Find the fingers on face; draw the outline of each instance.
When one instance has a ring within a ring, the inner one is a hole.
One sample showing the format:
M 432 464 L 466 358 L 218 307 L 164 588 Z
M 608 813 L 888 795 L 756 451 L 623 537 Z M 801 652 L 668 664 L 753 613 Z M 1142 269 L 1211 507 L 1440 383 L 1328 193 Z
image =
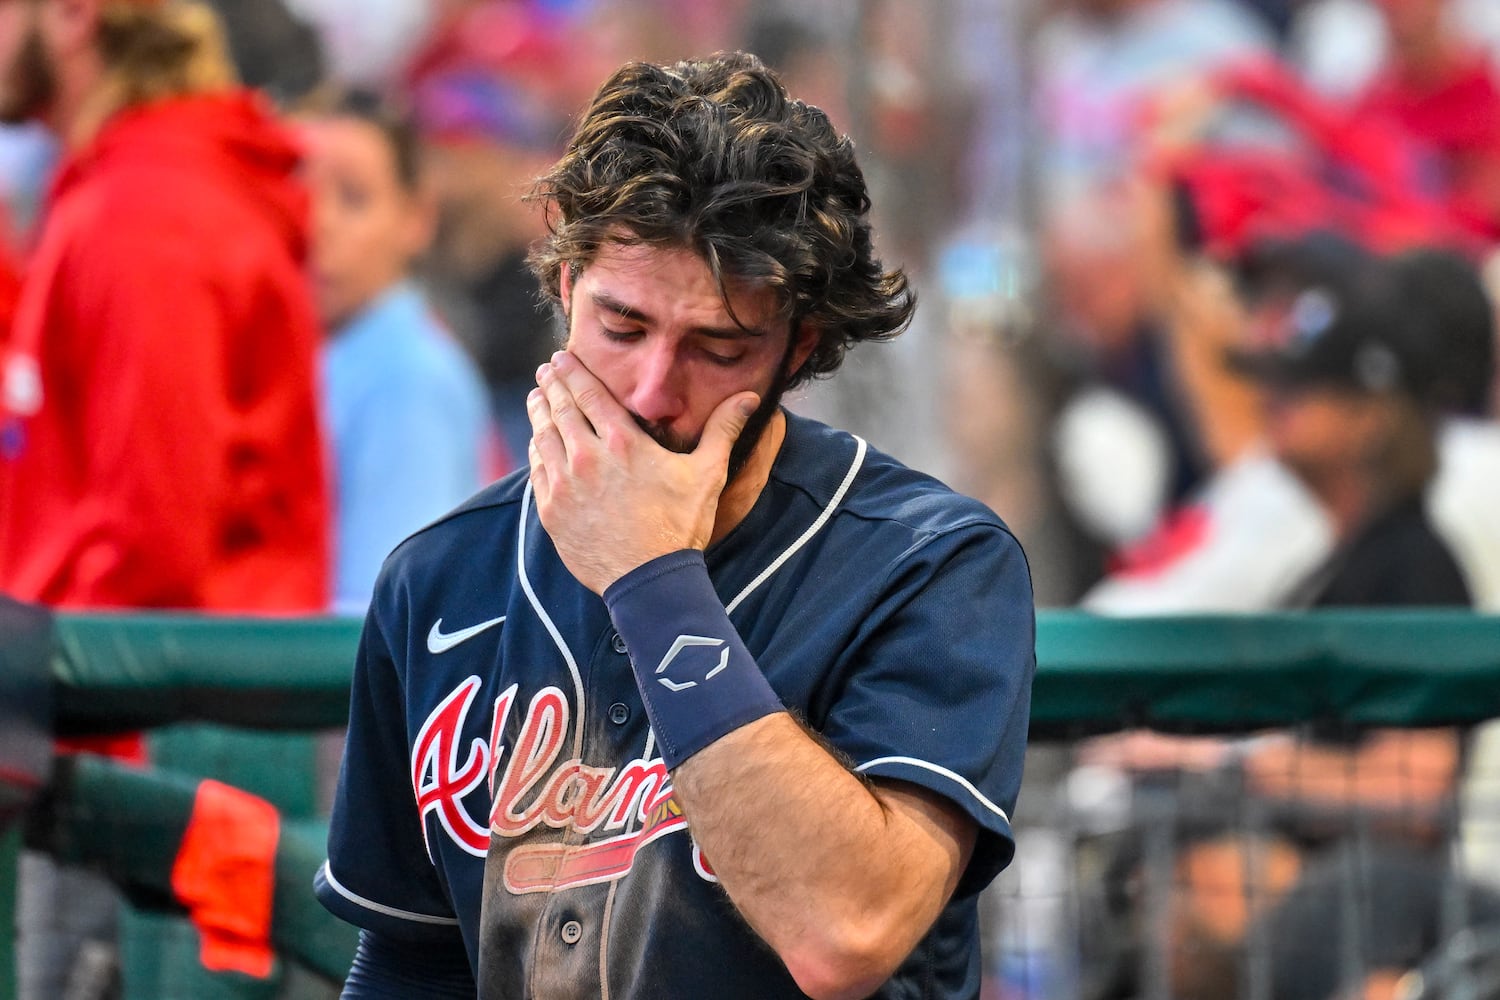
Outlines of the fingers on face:
M 543 389 L 533 389 L 527 399 L 527 410 L 533 433 L 528 446 L 528 456 L 535 482 L 538 469 L 544 470 L 549 462 L 558 468 L 564 468 L 567 459 L 566 448 L 555 422 L 549 401 Z
M 551 468 L 554 485 L 561 482 L 560 475 L 571 475 L 592 464 L 597 453 L 617 451 L 642 437 L 642 433 L 628 411 L 614 397 L 600 380 L 569 352 L 561 351 L 537 369 L 536 378 L 538 387 L 527 396 L 527 409 L 533 432 L 528 454 L 533 470 Z
M 528 445 L 529 477 L 534 491 L 539 501 L 545 503 L 550 495 L 550 481 L 536 441 L 533 439 Z
M 597 437 L 595 429 L 572 386 L 561 370 L 549 363 L 538 368 L 537 380 L 545 399 L 551 421 L 561 436 L 570 453 L 575 452 L 590 439 Z
M 704 442 L 712 441 L 715 460 L 726 460 L 757 408 L 760 397 L 742 394 L 737 394 L 720 404 L 711 417 L 709 424 L 712 434 L 705 433 Z
M 565 385 L 574 403 L 593 433 L 602 437 L 607 425 L 616 424 L 633 427 L 634 423 L 629 414 L 599 379 L 570 352 L 560 351 L 553 355 L 550 367 L 555 376 Z
M 548 466 L 557 473 L 571 468 L 598 443 L 598 435 L 590 416 L 591 412 L 605 412 L 600 409 L 601 402 L 613 402 L 596 378 L 570 354 L 558 352 L 551 361 L 539 367 L 536 374 L 538 386 L 528 395 L 527 409 L 533 432 L 527 453 L 533 470 L 533 481 L 538 482 L 538 471 L 545 479 Z
M 526 401 L 527 414 L 532 430 L 532 439 L 533 443 L 551 434 L 556 433 L 549 402 L 544 391 L 539 388 L 530 391 Z

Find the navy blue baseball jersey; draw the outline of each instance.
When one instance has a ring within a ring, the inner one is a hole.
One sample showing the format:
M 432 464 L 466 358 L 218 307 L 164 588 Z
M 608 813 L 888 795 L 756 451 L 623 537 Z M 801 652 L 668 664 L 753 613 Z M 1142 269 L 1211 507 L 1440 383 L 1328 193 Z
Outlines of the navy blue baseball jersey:
M 412 943 L 461 933 L 485 998 L 802 997 L 777 956 L 750 930 L 718 883 L 675 799 L 626 654 L 602 600 L 571 577 L 539 522 L 524 472 L 503 480 L 396 549 L 383 569 L 356 663 L 348 741 L 318 895 L 333 912 L 356 924 Z M 1013 856 L 1010 818 L 1021 777 L 1034 665 L 1034 614 L 1028 569 L 1017 541 L 991 511 L 840 432 L 789 414 L 786 436 L 764 491 L 743 521 L 705 553 L 711 577 L 734 626 L 781 701 L 859 774 L 919 784 L 958 805 L 980 831 L 972 860 L 935 926 L 877 997 L 977 998 L 980 980 L 976 895 Z M 745 830 L 779 822 L 769 811 Z

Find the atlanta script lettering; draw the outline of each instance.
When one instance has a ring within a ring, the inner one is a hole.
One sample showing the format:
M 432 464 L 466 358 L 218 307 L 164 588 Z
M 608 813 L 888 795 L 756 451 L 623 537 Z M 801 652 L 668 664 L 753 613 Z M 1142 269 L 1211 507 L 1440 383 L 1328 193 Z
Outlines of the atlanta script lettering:
M 519 688 L 512 684 L 494 701 L 489 742 L 476 738 L 463 747 L 461 735 L 482 683 L 478 676 L 469 676 L 434 708 L 419 731 L 411 754 L 411 778 L 425 838 L 431 813 L 445 833 L 466 852 L 481 858 L 489 852 L 491 833 L 502 838 L 519 838 L 541 827 L 600 837 L 579 844 L 541 842 L 516 846 L 508 852 L 504 872 L 505 887 L 513 893 L 548 891 L 617 879 L 628 873 L 639 850 L 662 836 L 686 828 L 686 820 L 673 797 L 669 773 L 661 759 L 634 759 L 621 766 L 591 766 L 576 756 L 559 762 L 571 723 L 571 706 L 559 687 L 545 687 L 532 697 L 514 746 L 506 748 L 502 740 Z M 492 803 L 487 824 L 476 821 L 462 801 L 487 779 Z M 694 848 L 694 862 L 702 877 L 713 879 L 712 871 Z

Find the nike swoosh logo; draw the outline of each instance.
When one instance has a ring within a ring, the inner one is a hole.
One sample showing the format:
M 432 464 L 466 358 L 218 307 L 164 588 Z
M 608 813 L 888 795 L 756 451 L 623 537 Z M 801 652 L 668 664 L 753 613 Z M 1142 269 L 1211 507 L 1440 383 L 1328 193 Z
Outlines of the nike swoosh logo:
M 449 633 L 441 632 L 442 618 L 438 619 L 433 625 L 427 636 L 427 647 L 430 653 L 435 655 L 443 653 L 493 627 L 505 621 L 505 616 L 501 616 Z

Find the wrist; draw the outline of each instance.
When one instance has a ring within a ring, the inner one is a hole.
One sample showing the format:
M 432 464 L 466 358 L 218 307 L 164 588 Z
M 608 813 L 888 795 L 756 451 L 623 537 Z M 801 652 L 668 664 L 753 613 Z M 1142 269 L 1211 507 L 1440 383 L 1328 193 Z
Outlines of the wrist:
M 734 729 L 784 708 L 745 647 L 714 590 L 701 550 L 684 549 L 654 559 L 625 574 L 605 589 L 603 596 L 614 624 L 625 643 L 640 692 L 669 771 Z

